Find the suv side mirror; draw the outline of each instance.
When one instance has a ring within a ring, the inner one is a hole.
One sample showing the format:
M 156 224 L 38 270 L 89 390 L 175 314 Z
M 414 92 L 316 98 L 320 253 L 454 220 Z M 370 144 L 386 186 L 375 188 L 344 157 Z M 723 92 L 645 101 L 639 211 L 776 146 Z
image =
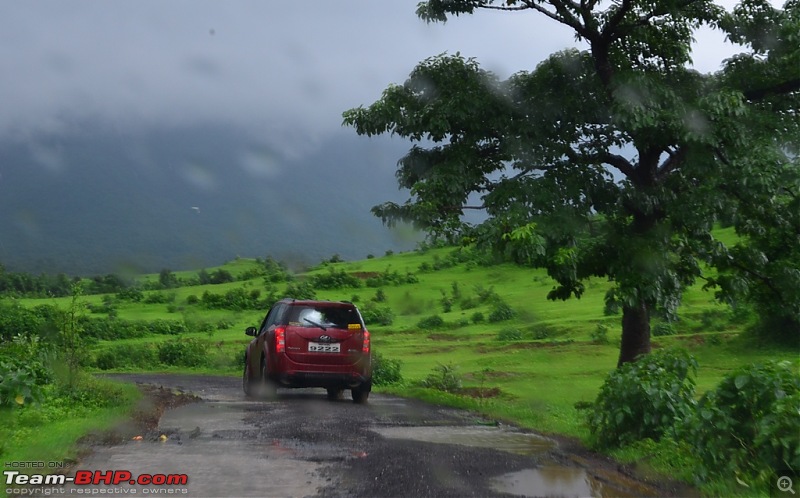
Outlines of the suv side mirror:
M 253 336 L 254 337 L 258 335 L 258 333 L 256 327 L 247 327 L 245 331 L 245 334 L 249 336 Z

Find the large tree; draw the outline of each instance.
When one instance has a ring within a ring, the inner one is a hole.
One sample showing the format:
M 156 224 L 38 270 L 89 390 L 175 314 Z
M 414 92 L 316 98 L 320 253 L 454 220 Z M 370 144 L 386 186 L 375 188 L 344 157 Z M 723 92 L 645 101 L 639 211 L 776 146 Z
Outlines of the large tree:
M 429 22 L 444 22 L 451 15 L 472 14 L 478 10 L 535 11 L 572 29 L 588 49 L 556 52 L 531 71 L 522 71 L 503 81 L 462 55 L 439 55 L 421 62 L 403 85 L 390 85 L 376 103 L 344 112 L 344 122 L 365 135 L 389 133 L 412 139 L 413 147 L 398 163 L 397 181 L 412 194 L 404 204 L 386 203 L 372 210 L 387 223 L 410 219 L 433 234 L 465 236 L 506 251 L 521 262 L 545 267 L 557 283 L 549 297 L 559 299 L 581 296 L 587 278 L 606 277 L 614 284 L 606 297 L 608 306 L 622 310 L 622 337 L 619 365 L 650 351 L 650 320 L 653 313 L 674 314 L 684 288 L 701 276 L 701 261 L 728 261 L 736 255 L 714 241 L 711 230 L 720 212 L 736 204 L 754 206 L 758 197 L 774 195 L 767 181 L 753 196 L 746 186 L 768 170 L 771 176 L 799 178 L 791 158 L 798 151 L 800 83 L 800 13 L 795 0 L 776 10 L 766 1 L 748 0 L 730 13 L 708 0 L 620 0 L 609 3 L 592 0 L 429 0 L 418 5 L 417 15 Z M 691 68 L 692 33 L 703 24 L 726 31 L 730 40 L 741 45 L 743 53 L 724 62 L 721 72 L 704 75 Z M 485 211 L 485 221 L 475 226 L 464 223 L 464 213 L 472 208 Z M 798 197 L 798 184 L 785 184 L 784 200 Z

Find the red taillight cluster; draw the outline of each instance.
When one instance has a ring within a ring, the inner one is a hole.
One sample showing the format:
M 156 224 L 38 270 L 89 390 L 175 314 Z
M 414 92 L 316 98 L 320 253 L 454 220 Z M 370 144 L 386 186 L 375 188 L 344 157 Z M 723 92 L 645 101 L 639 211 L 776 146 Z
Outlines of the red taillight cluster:
M 277 327 L 274 332 L 275 332 L 275 349 L 277 353 L 284 353 L 286 348 L 285 341 L 285 327 Z
M 363 331 L 363 341 L 362 352 L 365 353 L 369 353 L 370 351 L 370 334 L 365 328 Z

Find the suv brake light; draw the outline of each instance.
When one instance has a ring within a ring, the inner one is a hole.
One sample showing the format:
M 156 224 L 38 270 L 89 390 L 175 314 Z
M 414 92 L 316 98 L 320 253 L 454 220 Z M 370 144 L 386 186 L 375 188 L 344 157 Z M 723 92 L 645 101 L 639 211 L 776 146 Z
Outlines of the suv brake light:
M 363 339 L 362 352 L 365 353 L 369 353 L 370 351 L 370 334 L 365 328 L 363 331 Z
M 275 330 L 275 348 L 277 353 L 285 353 L 285 327 L 277 327 Z

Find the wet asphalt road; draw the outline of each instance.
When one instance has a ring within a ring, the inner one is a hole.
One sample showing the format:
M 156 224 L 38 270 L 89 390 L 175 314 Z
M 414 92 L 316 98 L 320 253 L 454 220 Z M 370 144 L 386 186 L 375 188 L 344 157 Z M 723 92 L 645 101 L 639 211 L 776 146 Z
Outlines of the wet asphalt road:
M 498 425 L 467 412 L 373 393 L 366 405 L 357 405 L 348 399 L 327 401 L 324 389 L 280 390 L 277 400 L 266 401 L 247 399 L 242 392 L 239 378 L 138 374 L 114 376 L 132 381 L 191 392 L 204 400 L 166 411 L 159 421 L 158 433 L 167 436 L 165 441 L 153 434 L 139 441 L 132 440 L 120 445 L 100 447 L 77 465 L 76 470 L 126 470 L 134 476 L 145 474 L 187 474 L 188 484 L 175 486 L 100 486 L 105 494 L 165 494 L 191 496 L 447 497 L 494 496 L 619 496 L 659 495 L 658 491 L 620 476 L 602 476 L 590 469 L 555 464 L 567 461 L 554 441 L 510 427 Z

